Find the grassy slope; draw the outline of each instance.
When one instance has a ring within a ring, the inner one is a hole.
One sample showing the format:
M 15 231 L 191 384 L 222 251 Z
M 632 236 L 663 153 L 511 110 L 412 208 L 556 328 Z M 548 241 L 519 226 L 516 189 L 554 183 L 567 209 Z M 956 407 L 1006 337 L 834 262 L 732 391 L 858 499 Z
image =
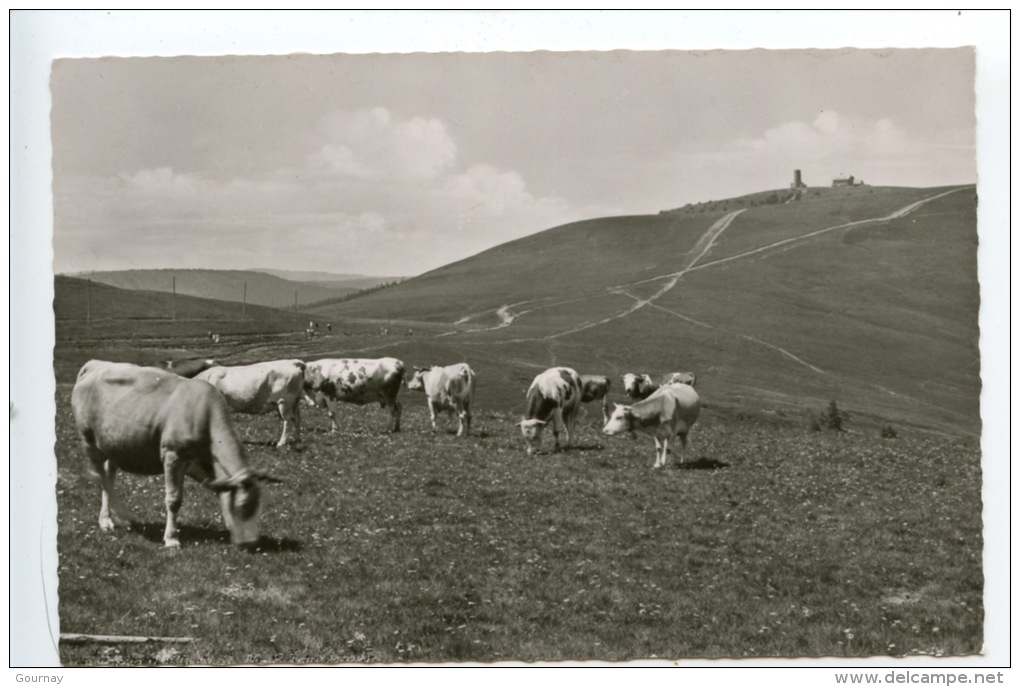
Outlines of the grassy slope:
M 400 661 L 728 656 L 966 654 L 982 647 L 981 465 L 977 441 L 916 431 L 914 424 L 966 435 L 977 427 L 976 284 L 974 260 L 974 196 L 968 191 L 943 198 L 901 221 L 826 234 L 792 249 L 688 273 L 655 307 L 572 335 L 543 338 L 616 311 L 634 300 L 618 293 L 531 312 L 502 330 L 445 336 L 451 325 L 413 322 L 414 336 L 380 335 L 378 325 L 345 318 L 343 330 L 309 340 L 296 331 L 238 330 L 215 348 L 199 332 L 189 337 L 145 319 L 99 322 L 90 336 L 61 336 L 71 322 L 58 322 L 56 443 L 61 632 L 195 636 L 196 644 L 176 647 L 60 647 L 67 664 Z M 468 360 L 479 375 L 474 434 L 466 440 L 430 432 L 423 396 L 403 391 L 405 433 L 384 435 L 385 415 L 375 406 L 341 408 L 342 433 L 328 436 L 324 413 L 305 408 L 306 450 L 280 452 L 266 445 L 279 435 L 278 417 L 233 416 L 253 463 L 286 480 L 267 489 L 263 549 L 252 556 L 231 550 L 213 498 L 189 483 L 182 517 L 185 548 L 178 556 L 161 551 L 163 484 L 157 478 L 122 477 L 123 491 L 139 518 L 135 531 L 108 534 L 97 531 L 98 493 L 87 477 L 69 409 L 70 384 L 80 364 L 92 356 L 123 360 L 157 359 L 166 352 L 217 356 L 232 364 L 279 358 L 395 355 L 410 365 Z M 691 438 L 699 469 L 651 471 L 651 441 L 603 438 L 591 406 L 570 452 L 526 459 L 515 422 L 534 374 L 555 363 L 615 376 L 629 369 L 695 369 L 706 406 Z M 675 238 L 681 254 L 723 213 L 615 220 Z M 756 214 L 773 216 L 767 232 L 780 231 L 789 206 L 749 208 L 723 235 L 705 262 L 753 245 Z M 849 434 L 807 433 L 803 426 L 832 397 L 852 412 Z M 440 297 L 452 316 L 463 295 L 430 287 L 404 296 L 410 318 Z M 825 371 L 821 374 L 748 337 L 782 347 Z M 894 422 L 900 438 L 882 441 L 865 414 L 876 424 Z M 596 222 L 591 239 L 611 243 L 613 228 Z M 569 254 L 570 228 L 546 245 Z M 675 268 L 675 253 L 660 252 L 658 268 Z M 626 278 L 626 267 L 609 254 L 605 263 Z M 482 304 L 478 288 L 463 296 Z
M 698 469 L 651 471 L 651 439 L 605 438 L 590 417 L 582 421 L 572 451 L 526 458 L 512 416 L 489 410 L 491 386 L 480 387 L 473 434 L 468 440 L 430 431 L 423 398 L 404 391 L 405 432 L 383 435 L 385 416 L 377 407 L 343 407 L 340 434 L 329 435 L 325 413 L 305 410 L 306 450 L 273 450 L 279 418 L 234 416 L 252 462 L 286 481 L 267 488 L 262 548 L 251 555 L 230 548 L 213 496 L 189 482 L 182 515 L 184 549 L 175 555 L 161 550 L 163 486 L 161 479 L 121 476 L 122 491 L 139 519 L 133 532 L 100 533 L 95 524 L 99 495 L 87 477 L 70 419 L 67 384 L 59 389 L 57 431 L 61 632 L 196 637 L 194 645 L 61 646 L 64 664 L 546 660 L 769 656 L 845 656 L 973 653 L 982 646 L 980 473 L 978 443 L 915 438 L 881 441 L 876 434 L 819 434 L 725 417 L 708 408 L 692 439 Z
M 92 358 L 151 364 L 162 360 L 229 356 L 241 345 L 248 346 L 251 340 L 301 337 L 308 320 L 306 315 L 248 304 L 243 322 L 240 304 L 180 295 L 176 299 L 176 320 L 172 320 L 173 300 L 170 294 L 117 288 L 93 282 L 90 288 L 86 280 L 58 275 L 55 279 L 54 311 L 56 320 L 54 360 L 58 381 L 72 380 L 82 364 Z M 207 336 L 210 330 L 221 335 L 221 342 L 213 343 Z M 91 300 L 91 321 L 85 320 Z
M 360 282 L 349 284 L 322 284 L 287 280 L 275 275 L 257 271 L 192 269 L 144 269 L 101 272 L 75 275 L 80 278 L 90 278 L 94 281 L 125 289 L 171 292 L 173 287 L 173 278 L 176 277 L 176 289 L 178 294 L 228 301 L 242 302 L 247 297 L 247 303 L 279 308 L 293 307 L 296 292 L 299 305 L 350 294 L 363 287 Z
M 665 281 L 647 279 L 682 269 L 701 235 L 727 212 L 675 212 L 646 217 L 608 218 L 564 226 L 505 245 L 367 297 L 321 310 L 333 316 L 413 318 L 454 323 L 471 314 L 443 343 L 465 353 L 496 345 L 507 358 L 579 366 L 584 371 L 617 375 L 627 371 L 695 370 L 707 395 L 717 403 L 796 412 L 834 400 L 858 415 L 970 435 L 980 432 L 976 254 L 976 196 L 971 188 L 938 199 L 904 218 L 839 229 L 762 253 L 712 264 L 785 239 L 870 218 L 879 218 L 948 189 L 813 189 L 799 201 L 785 204 L 746 206 L 689 273 L 653 305 L 625 317 L 552 340 L 547 337 L 621 313 L 661 289 Z M 500 323 L 496 308 L 509 304 L 518 316 L 508 328 L 469 332 Z

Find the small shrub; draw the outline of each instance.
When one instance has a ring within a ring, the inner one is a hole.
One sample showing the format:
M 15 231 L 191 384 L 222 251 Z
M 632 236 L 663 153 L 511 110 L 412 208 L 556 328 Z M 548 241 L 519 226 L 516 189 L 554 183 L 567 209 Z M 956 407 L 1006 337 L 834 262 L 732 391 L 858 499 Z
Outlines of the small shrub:
M 881 428 L 880 433 L 881 438 L 896 438 L 898 435 L 894 428 L 890 425 L 886 425 Z
M 817 424 L 822 428 L 834 431 L 844 431 L 843 423 L 849 419 L 849 415 L 845 411 L 841 411 L 834 400 L 832 400 L 825 411 L 820 414 L 817 420 Z

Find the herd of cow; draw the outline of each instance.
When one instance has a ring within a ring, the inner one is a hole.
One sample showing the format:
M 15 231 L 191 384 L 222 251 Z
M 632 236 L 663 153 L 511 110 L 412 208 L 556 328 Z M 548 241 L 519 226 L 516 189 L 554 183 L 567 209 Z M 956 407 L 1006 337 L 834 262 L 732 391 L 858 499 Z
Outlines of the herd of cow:
M 437 413 L 445 411 L 458 416 L 458 437 L 469 434 L 476 375 L 466 363 L 417 369 L 407 378 L 404 364 L 395 358 L 361 359 L 286 360 L 227 367 L 211 359 L 153 367 L 93 360 L 81 367 L 72 394 L 72 411 L 92 470 L 101 486 L 100 529 L 107 530 L 130 524 L 128 513 L 114 491 L 117 472 L 164 476 L 166 513 L 165 547 L 180 547 L 176 517 L 182 504 L 184 476 L 188 475 L 219 495 L 224 519 L 235 545 L 254 545 L 258 540 L 260 483 L 280 481 L 250 467 L 229 417 L 229 410 L 246 413 L 278 412 L 284 425 L 277 447 L 301 440 L 300 402 L 327 408 L 332 433 L 337 431 L 337 402 L 364 404 L 377 402 L 390 412 L 390 431 L 399 432 L 402 406 L 396 397 L 402 385 L 425 392 L 433 429 L 437 429 Z M 582 404 L 600 400 L 606 435 L 645 433 L 655 437 L 656 453 L 655 468 L 661 468 L 679 438 L 681 463 L 690 430 L 701 410 L 693 373 L 673 373 L 655 381 L 648 375 L 624 374 L 624 390 L 634 403 L 609 407 L 610 380 L 605 376 L 581 375 L 567 367 L 554 367 L 536 376 L 527 392 L 527 412 L 519 425 L 530 455 L 540 448 L 543 430 L 551 424 L 557 450 L 563 432 L 567 447 Z

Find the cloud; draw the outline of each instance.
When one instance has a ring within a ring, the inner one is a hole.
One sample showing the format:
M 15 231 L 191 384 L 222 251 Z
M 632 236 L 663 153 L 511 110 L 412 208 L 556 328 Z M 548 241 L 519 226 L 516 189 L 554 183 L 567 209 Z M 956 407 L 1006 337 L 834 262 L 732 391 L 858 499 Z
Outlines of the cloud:
M 738 139 L 728 146 L 726 152 L 737 154 L 751 152 L 760 156 L 768 156 L 781 159 L 795 157 L 802 160 L 820 160 L 840 157 L 858 159 L 870 157 L 880 159 L 898 155 L 922 152 L 909 139 L 908 134 L 887 117 L 870 123 L 866 120 L 845 118 L 835 111 L 825 110 L 818 113 L 810 122 L 799 120 L 789 121 L 768 129 L 758 137 Z
M 873 119 L 848 116 L 832 110 L 823 110 L 796 120 L 781 122 L 754 135 L 706 145 L 697 150 L 673 151 L 656 164 L 659 174 L 674 181 L 684 192 L 675 205 L 741 195 L 747 193 L 786 187 L 792 179 L 793 170 L 801 169 L 805 183 L 811 186 L 828 186 L 833 178 L 850 175 L 874 185 L 903 186 L 936 186 L 974 182 L 976 178 L 976 157 L 972 131 L 946 130 L 937 138 L 918 136 L 889 117 Z
M 468 164 L 458 158 L 456 144 L 443 121 L 422 117 L 400 118 L 383 108 L 334 113 L 324 119 L 302 164 L 253 175 L 216 178 L 211 175 L 159 167 L 132 171 L 108 178 L 56 178 L 56 263 L 58 271 L 171 265 L 234 268 L 273 263 L 278 267 L 411 275 L 455 261 L 494 245 L 589 215 L 560 198 L 534 195 L 519 172 L 483 162 Z M 93 260 L 103 255 L 104 265 L 70 263 Z M 81 250 L 94 237 L 93 250 Z
M 133 174 L 126 174 L 122 173 L 119 177 L 128 189 L 146 194 L 173 195 L 194 195 L 199 191 L 202 183 L 198 176 L 187 174 L 176 174 L 171 167 L 159 167 L 161 168 L 139 170 Z
M 310 166 L 327 170 L 339 175 L 365 179 L 433 179 L 454 163 L 457 153 L 456 146 L 440 120 L 416 117 L 408 120 L 396 120 L 386 108 L 377 107 L 348 113 L 344 112 L 334 113 L 325 118 L 321 127 L 328 141 L 320 149 L 308 156 L 307 161 Z

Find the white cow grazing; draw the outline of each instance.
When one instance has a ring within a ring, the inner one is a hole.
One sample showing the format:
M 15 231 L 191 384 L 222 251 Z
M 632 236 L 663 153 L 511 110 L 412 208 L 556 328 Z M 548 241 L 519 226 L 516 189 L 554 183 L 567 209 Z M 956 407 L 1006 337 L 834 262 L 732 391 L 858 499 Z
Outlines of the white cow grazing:
M 633 401 L 644 400 L 661 387 L 671 384 L 680 383 L 694 387 L 696 382 L 696 375 L 691 372 L 674 372 L 661 376 L 657 382 L 649 374 L 640 374 L 628 373 L 623 376 L 624 391 Z
M 608 377 L 596 375 L 581 375 L 582 393 L 581 403 L 588 403 L 594 401 L 600 401 L 603 414 L 603 423 L 608 422 L 609 416 L 609 393 L 611 386 L 611 381 Z
M 394 358 L 376 359 L 323 359 L 305 364 L 304 387 L 306 397 L 312 405 L 326 405 L 331 422 L 331 431 L 335 432 L 338 428 L 335 417 L 337 401 L 341 401 L 361 405 L 376 402 L 391 412 L 390 432 L 400 432 L 401 405 L 396 399 L 404 378 L 405 368 L 402 362 Z
M 565 446 L 570 447 L 571 435 L 581 403 L 582 390 L 580 376 L 572 368 L 556 367 L 545 371 L 536 377 L 527 391 L 528 412 L 519 425 L 528 444 L 526 452 L 530 455 L 540 448 L 543 430 L 548 423 L 552 422 L 556 449 L 560 448 L 559 435 L 562 428 L 566 435 Z
M 229 407 L 235 411 L 250 414 L 278 412 L 283 422 L 283 430 L 276 447 L 285 446 L 288 442 L 288 428 L 291 423 L 294 429 L 294 441 L 301 442 L 300 403 L 303 393 L 305 364 L 299 360 L 280 360 L 232 367 L 218 366 L 202 371 L 194 378 L 211 383 L 225 398 Z
M 602 431 L 608 435 L 614 435 L 635 432 L 650 434 L 655 438 L 656 452 L 655 468 L 665 467 L 667 455 L 671 445 L 678 436 L 681 442 L 679 461 L 682 465 L 690 430 L 698 418 L 701 408 L 699 396 L 692 386 L 684 384 L 673 384 L 662 387 L 646 399 L 629 406 L 615 404 L 614 411 Z
M 164 475 L 167 520 L 163 539 L 166 547 L 179 548 L 177 517 L 183 501 L 183 485 L 185 473 L 219 494 L 224 519 L 235 545 L 247 545 L 257 543 L 260 499 L 259 482 L 275 480 L 251 469 L 229 419 L 228 409 L 222 397 L 209 383 L 180 377 L 161 369 L 93 360 L 82 366 L 72 393 L 72 410 L 93 472 L 103 491 L 98 525 L 104 530 L 129 524 L 131 519 L 115 493 L 115 478 L 118 470 L 145 475 Z
M 447 410 L 451 415 L 456 411 L 458 418 L 458 429 L 457 436 L 466 436 L 470 429 L 472 404 L 475 385 L 475 374 L 466 362 L 448 366 L 433 366 L 429 368 L 416 368 L 413 376 L 407 381 L 408 390 L 422 390 L 426 392 L 433 430 L 438 429 L 436 421 L 437 411 Z

